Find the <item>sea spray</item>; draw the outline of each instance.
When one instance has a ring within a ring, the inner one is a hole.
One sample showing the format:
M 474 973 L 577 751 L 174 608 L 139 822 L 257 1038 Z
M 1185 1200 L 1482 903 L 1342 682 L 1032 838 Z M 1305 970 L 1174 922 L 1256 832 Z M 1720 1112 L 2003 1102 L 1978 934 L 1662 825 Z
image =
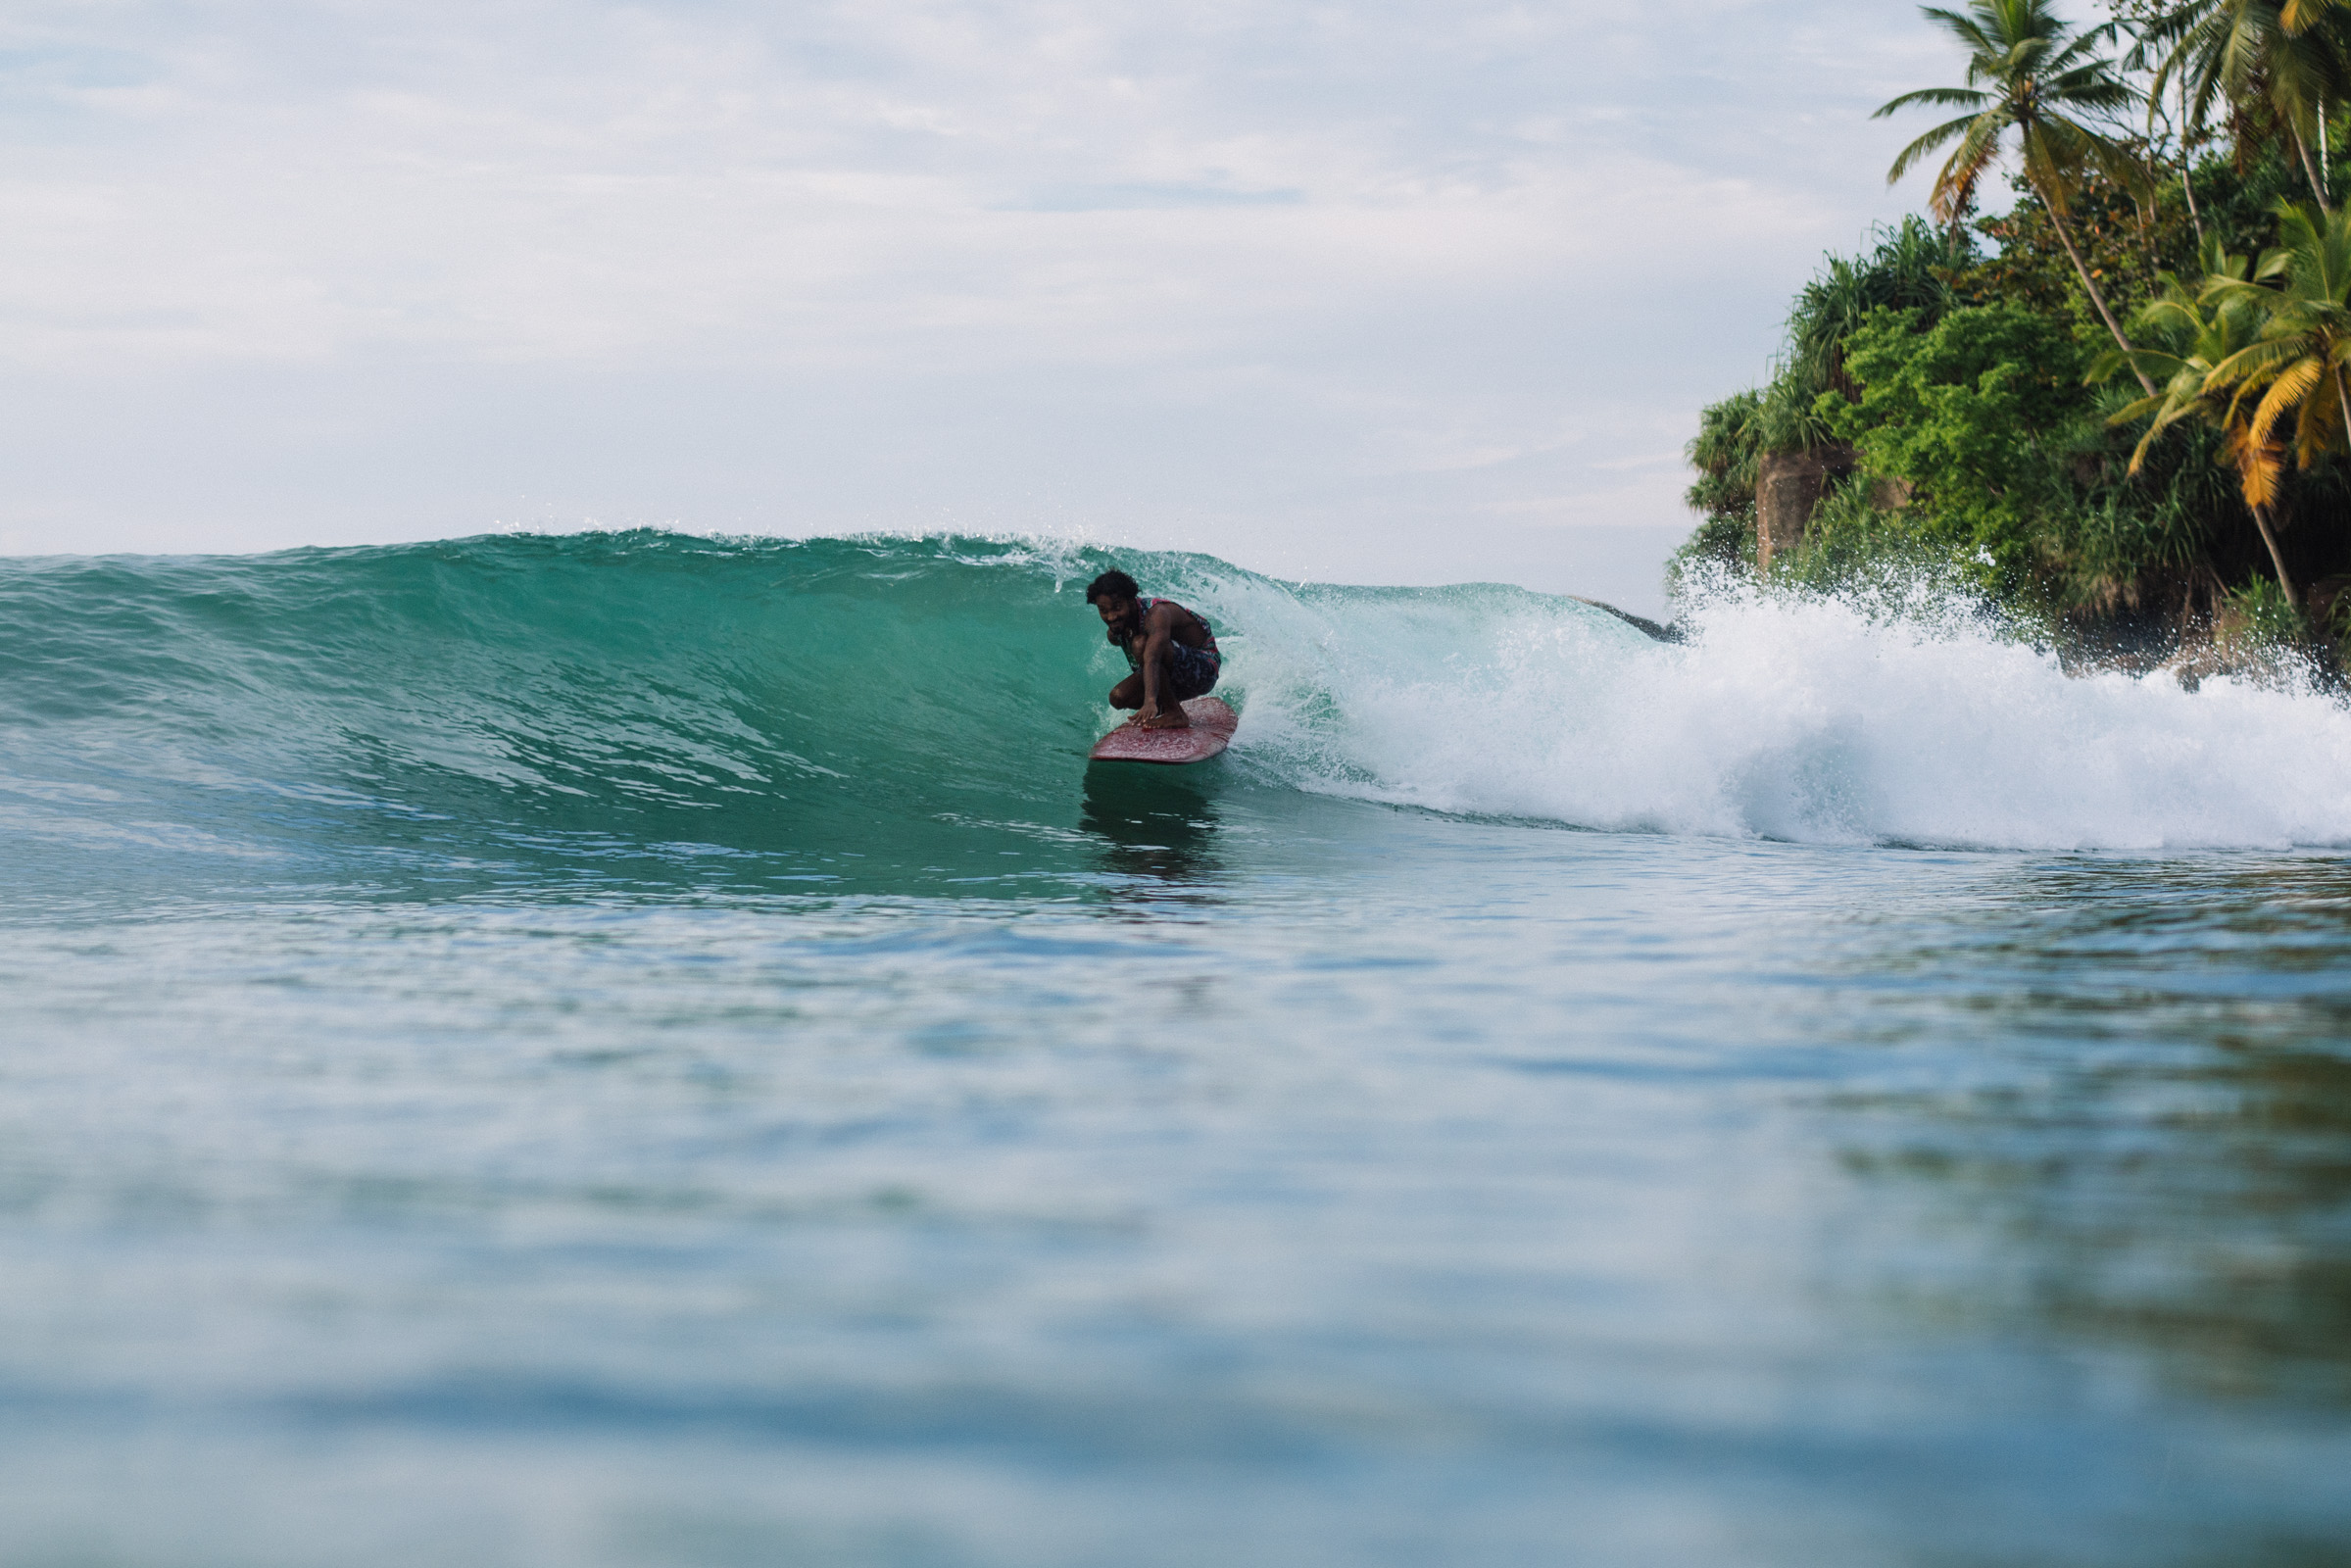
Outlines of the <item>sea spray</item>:
M 1292 681 L 1303 722 L 1257 724 L 1256 747 L 1283 756 L 1301 783 L 1442 810 L 1550 819 L 1592 828 L 2002 849 L 2282 848 L 2351 842 L 2351 710 L 2313 683 L 2213 679 L 2191 693 L 2167 673 L 2068 675 L 2055 657 L 1972 604 L 1935 592 L 1843 596 L 1733 591 L 1691 596 L 1677 645 L 1650 641 L 1570 603 L 1479 604 L 1461 630 L 1479 640 L 1432 659 L 1396 659 L 1379 618 L 1347 609 L 1293 635 L 1316 649 L 1313 667 L 1330 685 Z M 1319 731 L 1344 740 L 1302 745 L 1295 734 Z

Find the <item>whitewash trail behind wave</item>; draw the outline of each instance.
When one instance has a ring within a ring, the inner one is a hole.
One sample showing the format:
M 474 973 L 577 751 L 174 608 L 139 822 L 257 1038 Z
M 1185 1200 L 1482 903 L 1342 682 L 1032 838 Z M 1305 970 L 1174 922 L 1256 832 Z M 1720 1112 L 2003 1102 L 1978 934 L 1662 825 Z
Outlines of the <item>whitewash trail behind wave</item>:
M 2189 693 L 2168 674 L 2068 676 L 2054 659 L 1959 615 L 1892 621 L 1837 601 L 1780 602 L 1728 593 L 1694 609 L 1684 645 L 1660 645 L 1589 606 L 1497 590 L 1301 590 L 1273 596 L 1261 581 L 1231 581 L 1219 597 L 1249 625 L 1243 755 L 1305 786 L 1449 811 L 1545 818 L 1593 828 L 2024 850 L 2290 847 L 2351 845 L 2351 710 L 2332 694 L 2214 679 Z

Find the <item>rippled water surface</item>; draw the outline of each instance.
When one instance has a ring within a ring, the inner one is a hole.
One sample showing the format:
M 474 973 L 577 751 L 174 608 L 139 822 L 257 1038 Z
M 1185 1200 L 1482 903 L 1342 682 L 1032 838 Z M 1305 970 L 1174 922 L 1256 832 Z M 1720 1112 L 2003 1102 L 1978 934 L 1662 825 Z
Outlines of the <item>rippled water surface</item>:
M 2213 848 L 2238 774 L 2118 798 L 1984 783 L 2014 757 L 1951 758 L 1957 816 L 1928 829 L 1935 760 L 1827 712 L 1725 762 L 1720 725 L 1649 832 L 1573 805 L 1641 792 L 1609 759 L 1527 750 L 1439 786 L 1365 713 L 1338 652 L 1238 614 L 1235 754 L 1184 773 L 1085 768 L 1090 634 L 1065 637 L 1076 699 L 1015 764 L 959 772 L 933 752 L 889 756 L 818 678 L 708 626 L 621 679 L 595 662 L 612 631 L 512 633 L 517 601 L 473 600 L 426 668 L 390 669 L 362 645 L 403 587 L 371 578 L 347 621 L 318 620 L 349 562 L 320 557 L 323 581 L 137 578 L 106 589 L 138 658 L 23 612 L 12 643 L 0 815 L 12 864 L 0 918 L 0 1562 L 48 1565 L 704 1564 L 2320 1564 L 2351 1556 L 2351 869 L 2322 839 L 2351 815 L 2327 699 L 2220 695 L 2166 730 L 2173 696 L 2116 688 L 2082 697 L 2149 757 L 2202 727 L 2298 774 L 2237 846 Z M 1644 652 L 1578 610 L 1505 608 L 1649 694 L 1703 684 L 1705 649 Z M 480 590 L 579 563 L 483 548 L 445 571 Z M 1404 674 L 1432 712 L 1486 678 L 1460 646 Z M 870 602 L 828 634 L 871 669 L 892 646 Z M 2175 847 L 2048 847 L 2080 818 Z M 755 555 L 759 591 L 818 597 L 786 556 Z M 45 567 L 12 579 L 18 605 L 78 589 Z M 1526 812 L 1544 768 L 1575 766 L 1555 813 Z M 2020 698 L 2015 757 L 2060 748 Z M 1027 702 L 1013 664 L 979 676 Z

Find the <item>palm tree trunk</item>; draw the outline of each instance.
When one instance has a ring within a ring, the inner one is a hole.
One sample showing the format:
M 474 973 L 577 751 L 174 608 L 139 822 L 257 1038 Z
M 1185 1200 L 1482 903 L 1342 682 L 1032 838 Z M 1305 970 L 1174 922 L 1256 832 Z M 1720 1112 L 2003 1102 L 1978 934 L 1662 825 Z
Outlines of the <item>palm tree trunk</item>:
M 2258 528 L 2271 556 L 2279 584 L 2289 606 L 2299 610 L 2299 599 L 2288 573 L 2278 542 L 2269 520 L 2269 507 L 2257 503 L 2251 510 Z
M 2181 112 L 2180 142 L 2180 146 L 2182 188 L 2198 239 L 2199 253 L 2204 245 L 2204 233 L 2192 187 L 2190 172 L 2193 162 L 2193 154 L 2187 117 L 2187 89 L 2186 73 L 2181 73 L 2179 81 Z
M 2308 147 L 2299 129 L 2295 127 L 2292 132 L 2295 146 L 2308 180 L 2322 212 L 2331 216 L 2332 209 L 2327 195 L 2323 179 L 2312 158 Z
M 2127 355 L 2134 355 L 2134 350 L 2104 300 L 2071 236 L 2065 220 L 2035 183 L 2034 189 L 2049 213 L 2051 223 L 2072 262 L 2092 304 L 2115 339 Z M 2131 368 L 2149 398 L 2159 396 L 2155 384 L 2133 360 Z
M 2338 395 L 2338 408 L 2344 417 L 2344 435 L 2347 442 L 2351 442 L 2351 394 L 2347 394 L 2341 367 L 2337 365 L 2331 368 L 2331 376 Z

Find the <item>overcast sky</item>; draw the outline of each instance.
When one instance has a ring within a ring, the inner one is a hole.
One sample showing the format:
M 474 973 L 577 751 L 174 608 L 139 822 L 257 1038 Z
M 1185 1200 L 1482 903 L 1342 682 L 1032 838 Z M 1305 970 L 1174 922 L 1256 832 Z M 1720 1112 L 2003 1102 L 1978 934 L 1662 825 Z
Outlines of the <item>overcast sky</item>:
M 0 20 L 0 552 L 244 550 L 591 524 L 800 534 L 884 528 L 1043 531 L 1210 553 L 1291 577 L 1401 583 L 1494 578 L 1658 608 L 1657 564 L 1690 527 L 1680 454 L 1700 405 L 1760 378 L 1790 296 L 1819 260 L 1921 200 L 1882 176 L 1915 124 L 1866 119 L 1892 93 L 1956 76 L 1956 54 L 1906 6 L 1886 0 L 1285 4 L 1278 0 L 903 0 L 810 4 L 267 3 L 13 0 Z

